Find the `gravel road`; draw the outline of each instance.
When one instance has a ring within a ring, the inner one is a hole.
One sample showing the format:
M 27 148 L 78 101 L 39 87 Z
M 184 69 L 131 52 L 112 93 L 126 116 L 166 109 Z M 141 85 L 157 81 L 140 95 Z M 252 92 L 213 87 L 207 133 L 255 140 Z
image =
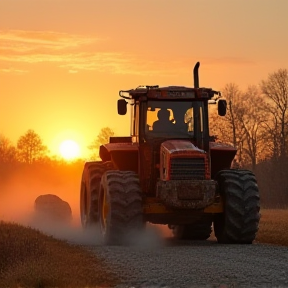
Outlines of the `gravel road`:
M 176 287 L 180 288 L 201 287 L 288 287 L 288 248 L 284 247 L 258 244 L 246 245 L 219 245 L 213 238 L 206 241 L 178 241 L 169 237 L 164 238 L 154 232 L 149 234 L 141 235 L 134 246 L 118 246 L 86 245 L 85 247 L 95 254 L 105 262 L 123 279 L 122 284 L 117 286 L 117 288 L 141 288 Z

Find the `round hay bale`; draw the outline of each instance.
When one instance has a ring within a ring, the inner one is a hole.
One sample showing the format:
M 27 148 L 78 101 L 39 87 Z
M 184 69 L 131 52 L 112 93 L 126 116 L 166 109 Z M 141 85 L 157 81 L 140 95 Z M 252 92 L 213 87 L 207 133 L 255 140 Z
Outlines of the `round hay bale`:
M 46 221 L 69 222 L 72 218 L 72 211 L 70 206 L 68 202 L 64 201 L 59 197 L 57 195 L 51 194 L 44 194 L 46 195 L 41 195 L 36 198 L 34 204 L 34 208 L 36 215 L 37 219 Z

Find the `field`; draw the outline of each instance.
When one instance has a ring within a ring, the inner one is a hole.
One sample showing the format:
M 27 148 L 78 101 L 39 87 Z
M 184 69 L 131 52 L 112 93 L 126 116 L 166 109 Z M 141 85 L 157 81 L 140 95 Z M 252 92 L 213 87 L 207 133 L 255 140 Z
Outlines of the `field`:
M 76 245 L 72 245 L 43 234 L 37 230 L 11 223 L 0 222 L 0 287 L 3 288 L 7 287 L 11 288 L 30 287 L 40 288 L 53 287 L 63 287 L 67 288 L 86 287 L 109 287 L 114 285 L 119 281 L 112 271 L 98 259 Z
M 284 209 L 275 210 L 269 209 L 262 209 L 261 212 L 261 217 L 259 231 L 255 241 L 258 243 L 266 243 L 270 244 L 288 246 L 288 232 L 287 228 L 288 218 L 288 209 L 284 210 Z
M 16 224 L 4 222 L 0 222 L 0 287 L 36 287 L 40 288 L 49 287 L 110 287 L 120 283 L 120 279 L 105 265 L 98 259 L 79 246 L 68 244 L 68 243 L 43 234 L 39 231 Z M 287 228 L 288 210 L 270 210 L 266 209 L 261 211 L 261 215 L 260 228 L 255 242 L 288 246 L 288 232 Z

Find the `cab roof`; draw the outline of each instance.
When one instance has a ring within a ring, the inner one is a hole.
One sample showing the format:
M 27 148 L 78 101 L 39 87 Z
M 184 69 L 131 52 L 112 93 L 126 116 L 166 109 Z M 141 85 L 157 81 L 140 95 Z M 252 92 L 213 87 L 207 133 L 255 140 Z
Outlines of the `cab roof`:
M 167 100 L 186 99 L 184 100 L 190 99 L 194 99 L 198 98 L 200 101 L 201 97 L 204 101 L 204 99 L 209 100 L 214 97 L 215 94 L 220 96 L 220 92 L 212 90 L 211 88 L 194 88 L 182 86 L 169 86 L 165 87 L 153 86 L 140 86 L 135 89 L 127 90 L 123 90 L 119 91 L 120 97 L 127 99 L 137 99 L 142 98 L 144 101 L 143 97 L 147 99 L 160 99 Z

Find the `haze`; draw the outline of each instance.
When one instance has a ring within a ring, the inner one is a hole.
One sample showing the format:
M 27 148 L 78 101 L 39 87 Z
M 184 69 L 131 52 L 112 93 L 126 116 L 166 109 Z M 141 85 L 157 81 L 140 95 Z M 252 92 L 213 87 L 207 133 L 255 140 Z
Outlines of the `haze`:
M 0 100 L 0 133 L 14 142 L 30 128 L 40 135 L 52 154 L 57 154 L 59 143 L 66 139 L 76 140 L 82 149 L 82 156 L 87 156 L 87 147 L 95 138 L 102 127 L 110 126 L 118 136 L 129 134 L 130 128 L 129 117 L 117 116 L 116 105 L 119 90 L 135 88 L 139 85 L 177 85 L 192 86 L 192 70 L 196 62 L 200 60 L 200 85 L 220 90 L 228 82 L 235 82 L 241 87 L 245 87 L 249 84 L 257 84 L 269 74 L 280 68 L 288 68 L 288 39 L 287 34 L 288 20 L 287 16 L 288 4 L 287 0 L 256 0 L 252 1 L 228 0 L 210 1 L 206 0 L 172 1 L 167 0 L 147 1 L 124 0 L 120 1 L 72 0 L 0 0 Z

